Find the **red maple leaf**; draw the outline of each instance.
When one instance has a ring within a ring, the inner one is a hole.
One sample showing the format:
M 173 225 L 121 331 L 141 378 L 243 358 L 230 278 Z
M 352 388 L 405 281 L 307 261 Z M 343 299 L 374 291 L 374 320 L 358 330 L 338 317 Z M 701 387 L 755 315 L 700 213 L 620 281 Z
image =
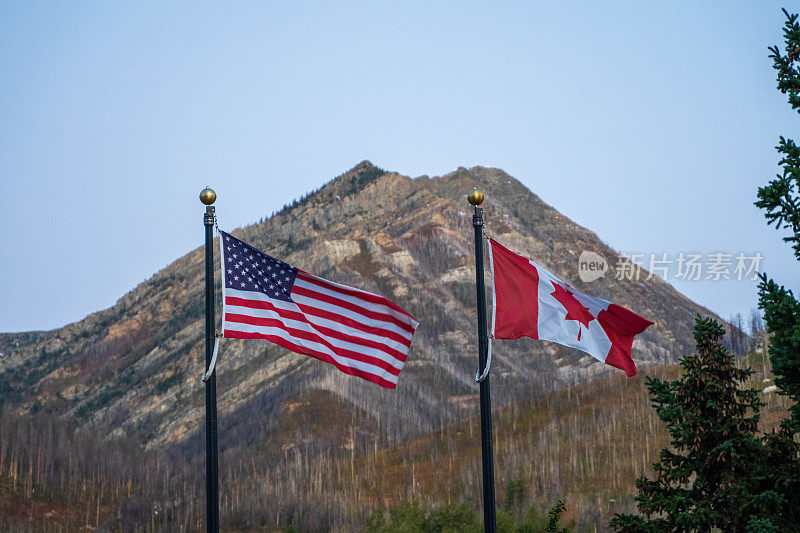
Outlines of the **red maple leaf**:
M 553 282 L 554 292 L 550 293 L 565 309 L 567 313 L 565 320 L 575 320 L 584 326 L 588 328 L 588 324 L 596 318 L 591 314 L 588 309 L 579 302 L 570 291 L 558 283 Z M 580 340 L 581 334 L 581 329 L 579 325 L 578 340 Z

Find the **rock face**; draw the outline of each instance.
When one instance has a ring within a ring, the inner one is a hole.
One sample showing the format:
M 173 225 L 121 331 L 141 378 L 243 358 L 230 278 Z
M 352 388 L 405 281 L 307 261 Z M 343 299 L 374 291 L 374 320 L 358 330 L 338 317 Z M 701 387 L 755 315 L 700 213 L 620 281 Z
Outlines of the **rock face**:
M 384 294 L 421 321 L 397 390 L 387 391 L 367 382 L 341 374 L 331 366 L 263 342 L 222 339 L 218 368 L 218 400 L 221 422 L 245 432 L 253 424 L 274 425 L 268 406 L 285 402 L 308 389 L 326 390 L 371 418 L 382 442 L 397 442 L 476 413 L 476 338 L 472 211 L 465 198 L 474 185 L 484 191 L 486 231 L 508 247 L 539 262 L 576 287 L 629 308 L 655 322 L 634 344 L 634 359 L 640 368 L 653 364 L 671 364 L 692 350 L 692 322 L 695 313 L 711 314 L 657 278 L 620 281 L 611 276 L 586 284 L 578 279 L 577 259 L 582 251 L 593 251 L 613 263 L 618 255 L 590 231 L 571 222 L 502 170 L 482 167 L 461 168 L 445 176 L 411 178 L 380 169 L 365 161 L 262 223 L 233 231 L 235 236 L 272 255 L 328 279 Z M 121 298 L 114 306 L 55 331 L 0 335 L 0 401 L 19 409 L 50 412 L 106 431 L 107 435 L 132 437 L 151 449 L 181 442 L 203 424 L 202 362 L 204 355 L 203 251 L 199 248 L 171 264 Z M 498 406 L 615 372 L 588 356 L 550 343 L 524 340 L 494 342 L 492 379 L 493 403 Z

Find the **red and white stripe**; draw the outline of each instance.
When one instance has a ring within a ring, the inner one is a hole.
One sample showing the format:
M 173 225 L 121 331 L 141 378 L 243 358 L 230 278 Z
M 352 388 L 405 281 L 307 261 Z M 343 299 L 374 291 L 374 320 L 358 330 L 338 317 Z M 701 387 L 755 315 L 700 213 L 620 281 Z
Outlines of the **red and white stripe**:
M 334 365 L 341 371 L 367 380 L 387 388 L 395 388 L 409 349 L 410 343 L 418 323 L 411 315 L 392 302 L 381 296 L 326 280 L 299 270 L 290 294 L 292 302 L 270 298 L 261 292 L 224 288 L 223 325 L 223 337 L 248 339 L 266 339 L 291 351 L 311 356 Z

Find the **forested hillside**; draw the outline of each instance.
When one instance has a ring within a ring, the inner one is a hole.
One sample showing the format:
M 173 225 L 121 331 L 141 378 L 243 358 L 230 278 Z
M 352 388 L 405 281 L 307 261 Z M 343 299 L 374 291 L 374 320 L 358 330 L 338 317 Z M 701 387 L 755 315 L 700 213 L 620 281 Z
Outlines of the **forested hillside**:
M 225 530 L 280 529 L 294 525 L 305 531 L 358 529 L 374 509 L 389 508 L 408 501 L 419 501 L 425 506 L 463 502 L 480 509 L 480 424 L 478 415 L 391 447 L 377 446 L 364 414 L 349 409 L 329 392 L 315 389 L 275 408 L 276 428 L 258 427 L 249 438 L 224 447 L 221 457 L 221 512 Z M 201 530 L 204 523 L 204 470 L 201 456 L 189 461 L 183 448 L 159 452 L 141 450 L 132 439 L 104 441 L 85 429 L 76 431 L 71 424 L 42 414 L 17 417 L 6 407 L 0 419 L 0 526 L 4 529 L 28 525 L 48 531 L 73 531 L 86 526 L 130 530 Z M 613 512 L 633 511 L 634 478 L 648 470 L 669 438 L 650 405 L 643 377 L 616 376 L 568 388 L 533 400 L 517 402 L 495 412 L 495 451 L 498 506 L 520 517 L 531 505 L 545 510 L 559 498 L 567 501 L 567 517 L 602 532 Z M 765 393 L 766 408 L 762 412 L 762 428 L 772 428 L 787 411 L 786 398 Z M 647 375 L 674 378 L 678 372 L 677 366 L 648 369 Z M 750 384 L 764 388 L 761 357 L 749 361 L 759 371 Z M 244 437 L 226 430 L 222 437 L 228 442 Z

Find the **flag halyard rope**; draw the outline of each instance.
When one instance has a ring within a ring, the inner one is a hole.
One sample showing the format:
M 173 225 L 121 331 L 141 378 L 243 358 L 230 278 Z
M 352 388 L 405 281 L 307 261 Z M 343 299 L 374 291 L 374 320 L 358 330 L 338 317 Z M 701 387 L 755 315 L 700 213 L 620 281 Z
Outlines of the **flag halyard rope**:
M 475 382 L 479 383 L 485 380 L 488 375 L 490 369 L 492 358 L 492 335 L 487 335 L 488 346 L 487 361 L 483 373 L 480 373 L 480 369 L 476 371 Z
M 213 352 L 211 361 L 208 369 L 201 378 L 202 382 L 207 382 L 210 378 L 213 373 L 215 369 L 219 347 L 219 341 L 221 336 L 218 332 L 215 335 L 215 340 Z

